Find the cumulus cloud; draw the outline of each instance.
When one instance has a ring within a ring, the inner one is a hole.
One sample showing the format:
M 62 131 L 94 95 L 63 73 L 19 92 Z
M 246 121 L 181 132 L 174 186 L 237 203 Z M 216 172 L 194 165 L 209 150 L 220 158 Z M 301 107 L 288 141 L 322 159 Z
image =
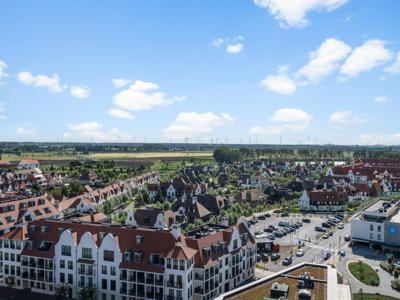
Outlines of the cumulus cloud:
M 396 56 L 396 60 L 395 60 L 394 64 L 391 65 L 385 68 L 384 71 L 388 73 L 395 74 L 399 74 L 400 72 L 400 51 L 399 51 Z M 1 75 L 0 77 L 1 79 Z
M 324 41 L 319 47 L 316 51 L 311 52 L 309 56 L 310 58 L 309 62 L 298 70 L 296 76 L 300 78 L 305 78 L 308 82 L 315 83 L 319 82 L 331 73 L 340 66 L 340 62 L 344 60 L 348 55 L 351 51 L 351 47 L 342 41 L 333 38 L 329 38 Z
M 182 139 L 187 137 L 191 137 L 199 135 L 206 133 L 210 133 L 214 132 L 217 128 L 224 125 L 229 124 L 234 122 L 234 118 L 227 113 L 223 113 L 220 115 L 210 112 L 203 113 L 189 112 L 183 112 L 179 113 L 174 123 L 167 127 L 163 129 L 163 134 L 166 138 L 173 139 Z
M 114 117 L 121 118 L 133 119 L 135 117 L 132 114 L 123 110 L 117 109 L 111 109 L 108 111 L 109 115 L 110 115 Z
M 349 0 L 303 0 L 299 1 L 287 0 L 254 0 L 255 4 L 267 10 L 269 14 L 279 21 L 279 25 L 284 28 L 296 27 L 300 28 L 304 27 L 309 24 L 309 22 L 306 17 L 309 12 L 314 11 L 324 11 L 328 12 L 336 9 L 345 4 Z
M 249 129 L 248 133 L 252 135 L 275 135 L 280 134 L 284 132 L 299 132 L 303 131 L 308 128 L 312 118 L 310 114 L 300 109 L 292 108 L 283 108 L 274 112 L 272 116 L 269 120 L 270 122 L 275 123 L 267 127 L 258 126 L 254 126 Z
M 385 145 L 399 145 L 400 143 L 400 133 L 396 133 L 392 134 L 381 135 L 377 134 L 364 134 L 359 136 L 358 141 L 361 144 L 365 144 L 374 145 L 378 144 Z
M 358 115 L 355 114 L 351 111 L 339 111 L 331 113 L 330 117 L 330 121 L 332 124 L 340 126 L 344 126 L 358 124 L 364 123 L 366 120 Z
M 244 46 L 243 42 L 244 38 L 240 35 L 236 35 L 238 36 L 230 37 L 222 37 L 214 39 L 213 43 L 212 43 L 214 47 L 219 48 L 223 46 L 225 47 L 225 51 L 230 54 L 237 54 L 241 52 L 243 50 Z
M 287 74 L 288 67 L 286 66 L 279 66 L 278 69 L 278 74 L 276 75 L 269 75 L 263 80 L 262 80 L 260 84 L 265 88 L 273 92 L 278 93 L 284 95 L 289 95 L 294 93 L 297 89 L 297 85 L 295 81 L 290 78 Z
M 34 128 L 24 127 L 19 127 L 21 128 L 17 128 L 16 132 L 18 135 L 29 136 L 34 136 L 36 134 L 36 130 Z
M 387 101 L 387 97 L 385 96 L 378 96 L 374 98 L 374 102 L 378 103 L 382 103 Z
M 5 71 L 6 68 L 8 67 L 6 63 L 5 62 L 0 60 L 0 80 L 5 77 L 8 77 L 8 75 Z
M 391 51 L 385 47 L 385 42 L 377 39 L 373 39 L 369 40 L 362 45 L 354 49 L 354 50 L 346 60 L 341 68 L 341 74 L 350 77 L 354 77 L 363 72 L 369 71 L 373 68 L 385 63 L 391 59 L 393 55 Z
M 92 122 L 87 122 L 72 124 L 67 124 L 68 131 L 63 134 L 64 138 L 68 140 L 90 141 L 99 142 L 106 142 L 117 141 L 126 142 L 131 140 L 133 136 L 129 134 L 123 132 L 117 128 L 112 128 L 109 130 L 102 130 L 103 126 L 101 123 L 94 121 Z
M 135 111 L 148 110 L 158 106 L 163 106 L 171 104 L 178 101 L 182 101 L 182 97 L 177 97 L 167 98 L 165 93 L 159 91 L 159 86 L 155 83 L 137 80 L 128 88 L 120 91 L 113 97 L 113 101 L 119 108 L 124 110 Z
M 115 88 L 121 88 L 126 86 L 132 83 L 132 80 L 128 79 L 116 78 L 117 79 L 112 79 L 112 83 Z
M 70 87 L 70 92 L 72 96 L 77 98 L 84 99 L 90 97 L 92 89 L 90 87 L 83 85 L 74 85 Z
M 54 74 L 50 76 L 42 75 L 37 75 L 35 76 L 31 73 L 27 71 L 21 71 L 17 76 L 18 80 L 22 83 L 29 86 L 42 87 L 43 87 L 47 88 L 50 92 L 57 93 L 64 91 L 67 87 L 67 85 L 61 84 L 59 75 L 58 74 Z

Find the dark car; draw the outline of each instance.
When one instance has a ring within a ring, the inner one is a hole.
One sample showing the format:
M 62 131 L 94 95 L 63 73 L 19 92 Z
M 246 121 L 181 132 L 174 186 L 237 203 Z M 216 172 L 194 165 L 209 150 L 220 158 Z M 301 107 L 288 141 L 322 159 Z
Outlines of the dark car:
M 268 262 L 269 258 L 267 254 L 266 253 L 262 253 L 264 254 L 261 254 L 261 258 L 264 262 Z
M 270 216 L 271 218 L 271 214 L 270 213 L 266 213 L 264 216 L 269 218 Z
M 338 214 L 334 216 L 336 217 L 334 218 L 336 218 L 342 221 L 344 219 L 343 215 Z
M 282 265 L 288 265 L 292 264 L 292 258 L 290 255 L 289 257 L 285 257 L 282 261 Z
M 273 225 L 269 225 L 268 228 L 272 228 L 274 230 L 278 230 L 278 227 Z
M 276 253 L 273 253 L 271 256 L 271 261 L 275 261 L 280 259 L 280 254 Z
M 311 221 L 311 219 L 307 218 L 303 218 L 302 221 L 304 223 L 310 223 Z
M 283 234 L 282 233 L 278 231 L 274 231 L 273 234 L 277 237 L 279 238 L 283 236 Z
M 257 217 L 259 220 L 264 220 L 267 218 L 263 215 L 261 215 Z
M 282 212 L 284 213 L 281 213 L 281 217 L 288 217 L 289 215 L 290 214 L 286 212 Z
M 256 224 L 258 222 L 254 219 L 252 219 L 247 222 L 250 223 L 252 225 Z
M 327 228 L 331 228 L 332 226 L 326 222 L 324 222 L 320 225 L 322 225 L 322 227 Z
M 272 228 L 266 228 L 265 227 L 264 232 L 271 233 L 274 231 Z
M 315 229 L 315 231 L 320 232 L 325 232 L 328 231 L 324 228 L 319 226 L 316 226 Z
M 345 241 L 350 241 L 351 240 L 351 236 L 349 235 L 345 235 L 344 238 Z
M 329 220 L 330 221 L 325 222 L 327 223 L 333 227 L 336 226 L 336 223 L 333 222 Z
M 257 262 L 261 261 L 261 255 L 257 254 L 256 257 Z

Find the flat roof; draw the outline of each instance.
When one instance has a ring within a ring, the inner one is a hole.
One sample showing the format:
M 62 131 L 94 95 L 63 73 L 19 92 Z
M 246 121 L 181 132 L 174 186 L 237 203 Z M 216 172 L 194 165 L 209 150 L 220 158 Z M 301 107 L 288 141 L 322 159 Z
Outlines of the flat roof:
M 309 263 L 305 262 L 289 268 L 253 282 L 228 292 L 219 296 L 216 300 L 245 300 L 249 299 L 256 300 L 263 300 L 271 296 L 271 288 L 276 283 L 289 285 L 288 300 L 292 300 L 298 299 L 298 293 L 304 287 L 297 287 L 301 275 L 307 271 L 312 278 L 313 276 L 314 288 L 309 289 L 312 295 L 312 299 L 318 299 L 337 300 L 340 292 L 342 292 L 341 299 L 351 299 L 351 294 L 347 295 L 344 289 L 339 290 L 337 280 L 336 269 L 335 269 L 328 265 Z

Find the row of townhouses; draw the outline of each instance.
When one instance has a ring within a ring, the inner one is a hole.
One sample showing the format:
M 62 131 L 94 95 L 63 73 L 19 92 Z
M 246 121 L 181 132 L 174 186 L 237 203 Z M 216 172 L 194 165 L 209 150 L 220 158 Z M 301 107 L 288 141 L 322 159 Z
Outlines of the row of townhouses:
M 247 221 L 242 217 L 236 226 L 210 224 L 201 226 L 185 234 L 180 231 L 180 226 L 175 224 L 169 229 L 148 228 L 132 226 L 118 226 L 71 221 L 41 220 L 33 221 L 26 227 L 17 228 L 0 238 L 0 268 L 3 278 L 1 285 L 53 295 L 59 286 L 66 286 L 70 297 L 77 298 L 81 290 L 88 286 L 96 289 L 97 299 L 106 300 L 157 299 L 196 299 L 201 300 L 212 299 L 253 279 L 255 270 L 255 256 L 256 252 L 255 241 L 248 228 Z

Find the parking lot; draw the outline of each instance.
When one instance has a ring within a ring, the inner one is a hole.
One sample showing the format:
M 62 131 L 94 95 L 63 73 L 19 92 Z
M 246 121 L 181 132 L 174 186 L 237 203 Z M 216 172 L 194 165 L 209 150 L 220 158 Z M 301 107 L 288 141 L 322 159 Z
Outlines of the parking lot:
M 288 216 L 281 216 L 281 214 L 275 214 L 271 213 L 271 216 L 264 219 L 257 218 L 257 223 L 251 225 L 250 229 L 253 234 L 259 231 L 264 232 L 264 229 L 269 227 L 270 225 L 277 226 L 279 230 L 283 230 L 283 226 L 279 226 L 279 222 L 284 221 L 294 224 L 298 222 L 303 224 L 293 232 L 287 234 L 282 237 L 276 237 L 272 242 L 279 245 L 280 260 L 272 261 L 269 253 L 268 262 L 261 260 L 260 263 L 264 263 L 264 266 L 270 270 L 279 270 L 285 267 L 281 262 L 285 257 L 292 256 L 293 262 L 305 261 L 316 262 L 320 262 L 324 261 L 326 253 L 329 253 L 330 258 L 337 257 L 337 252 L 341 249 L 340 247 L 345 243 L 344 236 L 350 232 L 349 224 L 345 224 L 343 229 L 339 229 L 335 226 L 327 230 L 333 232 L 326 238 L 322 237 L 324 233 L 315 231 L 315 226 L 321 226 L 322 223 L 328 221 L 328 217 L 332 217 L 334 215 L 310 215 L 292 214 Z M 301 247 L 305 253 L 300 257 L 296 257 L 296 252 L 298 249 L 299 241 L 301 241 Z M 272 241 L 267 237 L 256 238 L 257 243 L 267 242 Z M 300 222 L 304 217 L 310 219 L 310 223 Z M 265 233 L 268 235 L 271 233 Z

